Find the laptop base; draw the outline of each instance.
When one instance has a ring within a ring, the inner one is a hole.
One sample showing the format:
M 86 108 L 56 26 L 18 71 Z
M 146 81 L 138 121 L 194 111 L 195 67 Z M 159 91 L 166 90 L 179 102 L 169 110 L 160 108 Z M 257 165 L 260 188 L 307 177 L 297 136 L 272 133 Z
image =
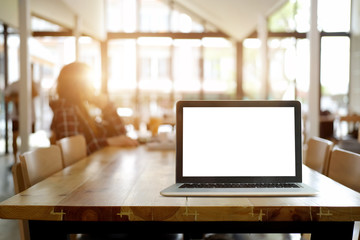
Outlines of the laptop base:
M 189 196 L 208 197 L 230 196 L 235 197 L 235 196 L 248 197 L 253 197 L 276 196 L 313 196 L 317 194 L 317 191 L 310 187 L 302 183 L 296 183 L 302 187 L 298 188 L 179 188 L 183 183 L 177 183 L 161 191 L 160 194 L 164 196 L 173 197 L 178 197 L 180 196 L 185 197 Z

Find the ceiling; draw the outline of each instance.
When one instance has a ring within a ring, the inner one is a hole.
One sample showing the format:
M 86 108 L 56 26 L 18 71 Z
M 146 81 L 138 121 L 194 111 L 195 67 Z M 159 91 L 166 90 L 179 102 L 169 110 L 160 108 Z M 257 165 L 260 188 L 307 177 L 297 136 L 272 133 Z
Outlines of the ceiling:
M 80 18 L 79 28 L 81 33 L 91 36 L 97 39 L 102 40 L 106 38 L 105 22 L 104 15 L 105 15 L 104 0 L 30 0 L 29 3 L 31 14 L 73 30 L 77 24 L 76 16 Z M 19 2 L 18 0 L 0 0 L 0 22 L 7 23 L 10 27 L 19 28 L 19 18 L 18 14 Z
M 193 16 L 199 18 L 212 26 L 225 33 L 236 40 L 242 40 L 255 30 L 261 16 L 266 17 L 288 0 L 173 0 L 173 3 L 188 11 Z M 30 0 L 30 6 L 32 14 L 62 25 L 71 29 L 76 26 L 75 16 L 81 17 L 81 32 L 101 40 L 106 37 L 105 28 L 105 0 Z M 14 27 L 18 26 L 18 0 L 0 0 L 1 7 L 0 10 L 0 21 L 7 23 Z M 168 0 L 162 0 L 168 3 Z
M 237 40 L 242 40 L 255 30 L 261 16 L 267 16 L 284 4 L 288 0 L 174 0 L 175 4 L 182 6 L 203 19 L 225 33 Z

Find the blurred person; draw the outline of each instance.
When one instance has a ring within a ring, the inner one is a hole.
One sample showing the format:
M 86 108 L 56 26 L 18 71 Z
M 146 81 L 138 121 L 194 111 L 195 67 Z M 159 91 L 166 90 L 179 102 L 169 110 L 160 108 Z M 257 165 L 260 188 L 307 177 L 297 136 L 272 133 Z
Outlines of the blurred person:
M 5 102 L 8 103 L 6 104 L 11 103 L 12 105 L 10 109 L 11 111 L 9 116 L 12 122 L 12 139 L 13 137 L 12 143 L 14 159 L 15 163 L 17 160 L 17 150 L 18 148 L 17 143 L 17 139 L 19 135 L 19 99 L 20 85 L 20 81 L 15 81 L 7 86 L 4 92 L 5 98 Z M 39 94 L 39 87 L 33 80 L 32 82 L 32 91 L 31 112 L 32 116 L 31 120 L 32 132 L 33 134 L 35 131 L 35 123 L 36 117 L 35 113 L 34 98 L 38 96 Z
M 51 125 L 51 129 L 53 133 L 53 142 L 62 138 L 80 134 L 84 135 L 86 140 L 88 154 L 107 146 L 134 147 L 138 145 L 137 141 L 126 136 L 126 131 L 123 119 L 117 114 L 116 109 L 106 95 L 96 95 L 91 82 L 91 68 L 84 63 L 78 62 L 74 62 L 64 66 L 61 70 L 57 80 L 57 88 L 56 86 L 57 99 L 51 101 L 50 106 L 54 114 Z M 101 110 L 101 116 L 93 116 L 89 113 L 93 107 Z

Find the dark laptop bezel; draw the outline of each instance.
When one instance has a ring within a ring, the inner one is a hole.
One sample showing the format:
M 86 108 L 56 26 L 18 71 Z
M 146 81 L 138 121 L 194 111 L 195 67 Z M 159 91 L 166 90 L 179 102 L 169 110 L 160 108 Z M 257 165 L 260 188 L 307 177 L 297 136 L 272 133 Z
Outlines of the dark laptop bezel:
M 302 183 L 302 165 L 301 120 L 301 105 L 299 101 L 250 101 L 239 101 L 178 101 L 176 105 L 176 183 L 207 183 L 238 183 L 240 182 L 257 183 L 287 182 Z M 183 149 L 183 107 L 294 107 L 295 131 L 295 155 L 296 163 L 295 176 L 273 177 L 265 176 L 267 177 L 200 177 L 196 176 L 192 177 L 183 177 L 182 159 Z

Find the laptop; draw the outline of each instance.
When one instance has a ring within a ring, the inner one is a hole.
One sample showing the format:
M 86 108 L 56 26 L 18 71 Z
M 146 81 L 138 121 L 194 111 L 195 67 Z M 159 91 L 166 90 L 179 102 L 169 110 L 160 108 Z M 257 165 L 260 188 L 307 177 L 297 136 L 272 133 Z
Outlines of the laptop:
M 162 196 L 311 196 L 317 194 L 316 190 L 302 183 L 302 148 L 301 117 L 301 104 L 297 101 L 179 101 L 176 105 L 176 183 L 161 191 Z

